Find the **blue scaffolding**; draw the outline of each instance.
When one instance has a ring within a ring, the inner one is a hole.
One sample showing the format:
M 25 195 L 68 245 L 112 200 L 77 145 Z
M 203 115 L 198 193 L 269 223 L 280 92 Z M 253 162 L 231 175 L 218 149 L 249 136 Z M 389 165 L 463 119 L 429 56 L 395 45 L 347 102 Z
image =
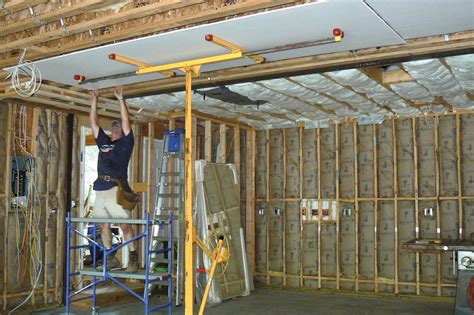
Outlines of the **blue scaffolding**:
M 68 213 L 66 219 L 67 223 L 66 284 L 66 313 L 69 314 L 71 303 L 92 298 L 92 311 L 95 313 L 97 309 L 96 300 L 96 288 L 99 283 L 110 280 L 127 291 L 145 304 L 145 314 L 168 307 L 168 313 L 172 314 L 172 296 L 173 292 L 172 287 L 173 257 L 172 246 L 167 247 L 154 250 L 150 249 L 150 228 L 154 225 L 160 225 L 169 224 L 169 240 L 168 244 L 173 244 L 173 216 L 171 212 L 169 220 L 151 220 L 148 212 L 145 219 L 124 219 L 74 218 Z M 107 270 L 107 257 L 112 253 L 132 242 L 141 238 L 145 238 L 145 269 L 132 274 L 122 271 L 111 271 Z M 132 239 L 125 242 L 109 250 L 97 242 L 96 236 L 97 226 L 98 223 L 120 223 L 145 225 L 145 231 L 139 234 Z M 87 240 L 92 246 L 92 258 L 93 264 L 92 268 L 85 268 L 71 272 L 71 251 L 78 249 L 88 248 L 90 244 L 80 245 L 71 245 L 71 237 L 74 233 Z M 168 280 L 168 302 L 166 303 L 150 307 L 150 302 L 149 285 L 158 281 L 165 281 Z M 168 269 L 166 273 L 150 272 L 150 255 L 155 254 L 163 254 L 168 252 Z M 78 275 L 92 276 L 92 282 L 84 287 L 76 291 L 71 293 L 70 284 L 70 278 Z M 119 280 L 119 278 L 126 279 L 139 279 L 144 280 L 144 292 L 143 297 L 139 295 L 124 283 Z M 93 237 L 91 238 L 85 235 L 74 226 L 75 223 L 93 223 Z M 103 270 L 98 270 L 96 264 L 96 253 L 99 248 L 103 253 Z M 92 287 L 92 294 L 84 297 L 73 298 Z

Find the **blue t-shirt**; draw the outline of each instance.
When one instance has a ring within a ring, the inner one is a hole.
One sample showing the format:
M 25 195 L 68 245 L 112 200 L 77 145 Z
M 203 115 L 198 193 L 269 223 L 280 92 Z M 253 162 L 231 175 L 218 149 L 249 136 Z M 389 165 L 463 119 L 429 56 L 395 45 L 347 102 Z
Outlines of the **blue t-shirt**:
M 134 136 L 132 130 L 127 136 L 123 135 L 120 139 L 113 141 L 100 127 L 96 142 L 99 149 L 98 162 L 97 168 L 98 174 L 103 176 L 107 175 L 114 178 L 128 179 L 128 166 L 133 148 L 134 144 Z M 115 182 L 105 180 L 97 178 L 93 185 L 94 190 L 99 191 L 107 190 L 117 185 Z

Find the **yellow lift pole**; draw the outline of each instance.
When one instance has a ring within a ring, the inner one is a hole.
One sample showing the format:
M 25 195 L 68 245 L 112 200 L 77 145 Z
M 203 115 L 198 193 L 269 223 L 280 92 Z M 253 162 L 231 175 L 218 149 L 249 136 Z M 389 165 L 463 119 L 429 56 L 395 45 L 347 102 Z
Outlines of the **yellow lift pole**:
M 194 247 L 196 243 L 196 237 L 194 233 L 193 212 L 193 180 L 192 145 L 192 78 L 200 76 L 201 66 L 205 64 L 227 61 L 242 58 L 248 58 L 260 63 L 265 63 L 265 58 L 256 54 L 246 55 L 244 50 L 236 45 L 211 34 L 206 34 L 205 40 L 231 50 L 226 54 L 185 61 L 165 65 L 153 66 L 143 62 L 116 54 L 110 54 L 109 59 L 137 66 L 136 74 L 143 74 L 157 72 L 170 76 L 177 75 L 173 70 L 180 70 L 186 74 L 185 81 L 186 92 L 185 113 L 185 221 L 185 315 L 193 315 L 194 307 L 195 276 L 194 259 Z M 219 254 L 222 246 L 222 242 L 219 243 L 216 259 L 219 258 L 219 263 L 224 260 Z M 201 308 L 201 313 L 204 311 L 205 303 Z

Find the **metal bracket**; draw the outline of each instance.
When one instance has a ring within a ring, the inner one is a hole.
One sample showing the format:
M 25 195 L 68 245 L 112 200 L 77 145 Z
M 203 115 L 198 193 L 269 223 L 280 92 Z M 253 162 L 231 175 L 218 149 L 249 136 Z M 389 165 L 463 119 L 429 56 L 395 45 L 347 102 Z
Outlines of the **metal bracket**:
M 66 35 L 71 35 L 71 33 L 66 27 L 66 26 L 65 22 L 63 18 L 60 18 L 61 27 L 63 31 Z
M 29 10 L 32 20 L 36 25 L 41 26 L 45 24 L 45 22 L 41 20 L 40 20 L 36 17 L 36 13 L 34 12 L 33 7 L 32 8 L 30 5 Z
M 97 45 L 101 45 L 101 43 L 95 40 L 94 34 L 93 33 L 91 29 L 88 30 L 88 35 L 90 40 Z

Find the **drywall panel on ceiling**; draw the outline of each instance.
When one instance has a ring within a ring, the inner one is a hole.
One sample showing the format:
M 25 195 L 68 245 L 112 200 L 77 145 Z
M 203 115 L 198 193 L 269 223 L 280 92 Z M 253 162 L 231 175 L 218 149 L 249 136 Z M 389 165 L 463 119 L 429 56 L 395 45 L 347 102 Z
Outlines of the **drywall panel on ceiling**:
M 474 29 L 474 1 L 470 0 L 400 0 L 396 1 L 388 0 L 364 0 L 371 7 L 396 31 L 405 39 L 436 35 L 446 34 Z
M 259 51 L 286 45 L 331 38 L 333 28 L 338 27 L 344 31 L 344 38 L 342 42 L 262 54 L 270 61 L 280 60 L 332 52 L 343 51 L 372 47 L 400 44 L 404 42 L 380 17 L 361 1 L 349 1 L 333 0 L 321 1 L 242 17 L 230 20 L 188 28 L 109 45 L 72 53 L 35 62 L 45 79 L 71 85 L 79 85 L 73 79 L 74 74 L 80 74 L 89 79 L 125 73 L 136 70 L 135 67 L 107 59 L 111 52 L 139 60 L 152 65 L 159 65 L 227 53 L 227 50 L 204 40 L 205 34 L 213 34 L 240 46 L 248 51 Z M 127 84 L 146 81 L 163 77 L 159 73 L 116 79 L 112 79 L 94 83 L 84 84 L 84 88 L 103 88 L 121 84 Z M 252 64 L 250 59 L 242 59 L 236 61 L 207 65 L 202 68 L 202 72 Z M 377 36 L 373 36 L 373 31 L 377 29 Z

